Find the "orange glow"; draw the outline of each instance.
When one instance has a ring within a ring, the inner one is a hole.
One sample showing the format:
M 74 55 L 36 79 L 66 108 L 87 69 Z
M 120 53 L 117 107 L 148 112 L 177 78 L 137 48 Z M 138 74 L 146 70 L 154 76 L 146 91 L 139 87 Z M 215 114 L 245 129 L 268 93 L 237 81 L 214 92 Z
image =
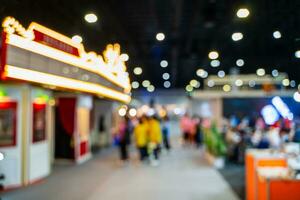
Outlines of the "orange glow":
M 54 75 L 35 71 L 27 69 L 16 67 L 17 66 L 5 65 L 5 76 L 11 78 L 37 83 L 43 84 L 51 86 L 55 86 L 67 89 L 75 90 L 83 92 L 91 93 L 95 95 L 101 96 L 117 100 L 125 103 L 129 103 L 132 98 L 128 95 L 97 84 L 81 81 Z

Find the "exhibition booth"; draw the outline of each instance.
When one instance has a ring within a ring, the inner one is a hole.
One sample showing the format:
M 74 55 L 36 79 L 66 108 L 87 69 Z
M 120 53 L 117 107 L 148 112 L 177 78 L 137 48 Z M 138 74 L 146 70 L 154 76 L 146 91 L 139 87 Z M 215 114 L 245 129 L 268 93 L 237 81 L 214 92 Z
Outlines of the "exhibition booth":
M 3 28 L 1 43 L 1 59 L 0 74 L 1 78 L 0 89 L 0 151 L 1 155 L 0 170 L 5 179 L 0 181 L 3 188 L 8 189 L 23 186 L 40 180 L 51 173 L 51 165 L 54 159 L 68 160 L 77 163 L 81 163 L 91 158 L 92 132 L 110 132 L 103 129 L 103 123 L 110 127 L 111 119 L 111 112 L 114 102 L 128 103 L 131 99 L 130 94 L 131 87 L 125 63 L 127 59 L 120 51 L 120 44 L 108 45 L 102 56 L 92 52 L 86 52 L 82 44 L 74 42 L 72 39 L 36 23 L 32 22 L 27 29 L 23 28 L 18 21 L 11 17 L 6 17 L 2 24 Z M 95 140 L 102 140 L 98 136 Z

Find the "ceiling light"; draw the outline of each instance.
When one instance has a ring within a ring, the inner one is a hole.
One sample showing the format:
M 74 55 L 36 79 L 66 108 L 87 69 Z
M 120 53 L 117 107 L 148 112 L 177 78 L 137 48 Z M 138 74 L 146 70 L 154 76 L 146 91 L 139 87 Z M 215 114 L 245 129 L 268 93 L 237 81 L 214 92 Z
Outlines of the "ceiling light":
M 290 82 L 290 86 L 293 88 L 296 87 L 296 83 L 295 80 L 291 80 Z
M 274 31 L 273 33 L 273 37 L 276 39 L 280 39 L 281 37 L 281 32 L 279 31 Z
M 146 87 L 144 88 L 149 87 L 150 83 L 150 81 L 148 80 L 144 80 L 142 83 L 143 87 Z
M 209 80 L 207 83 L 208 87 L 213 87 L 215 84 L 216 83 L 212 80 Z
M 157 33 L 156 35 L 156 39 L 159 41 L 163 41 L 165 39 L 165 35 L 162 33 Z
M 92 13 L 88 13 L 90 14 L 86 14 L 84 18 L 88 23 L 95 23 L 98 19 L 96 15 Z
M 198 85 L 198 81 L 194 79 L 190 81 L 190 85 L 193 87 L 196 87 Z
M 242 8 L 238 10 L 236 14 L 238 16 L 236 17 L 243 18 L 247 18 L 248 17 L 250 13 L 248 9 L 246 8 Z
M 272 69 L 272 75 L 273 77 L 277 77 L 279 74 L 278 70 L 274 69 L 273 71 Z
M 160 63 L 160 65 L 163 69 L 164 68 L 168 66 L 168 62 L 166 60 L 162 60 Z
M 206 71 L 204 71 L 204 75 L 203 73 L 202 78 L 207 78 L 208 76 L 208 72 Z
M 287 87 L 288 86 L 290 85 L 290 80 L 286 78 L 287 79 L 283 79 L 282 81 L 282 85 Z
M 295 101 L 300 103 L 300 93 L 298 91 L 294 93 L 293 97 Z
M 153 85 L 149 85 L 147 88 L 147 91 L 150 92 L 154 92 L 155 88 Z
M 132 88 L 135 89 L 139 88 L 139 83 L 137 81 L 133 81 L 131 84 Z
M 226 92 L 232 91 L 231 90 L 231 86 L 227 84 L 226 83 L 223 87 L 223 91 Z
M 222 78 L 225 77 L 225 72 L 222 70 L 221 69 L 218 73 L 218 77 Z
M 143 71 L 141 67 L 135 67 L 133 72 L 134 72 L 135 75 L 141 75 Z
M 295 57 L 298 58 L 300 58 L 300 50 L 297 50 L 295 53 Z
M 121 60 L 124 61 L 124 62 L 129 60 L 129 58 L 128 54 L 124 53 L 125 54 L 121 54 L 120 57 Z
M 192 92 L 193 91 L 193 87 L 191 85 L 187 85 L 185 89 L 186 89 L 187 92 Z
M 217 59 L 219 56 L 218 52 L 216 51 L 211 51 L 208 55 L 209 58 L 213 60 L 213 59 Z
M 72 42 L 73 40 L 74 42 L 79 44 L 80 43 L 81 43 L 83 39 L 82 38 L 82 37 L 78 35 L 74 35 L 72 38 Z
M 237 33 L 233 33 L 232 36 L 232 40 L 234 41 L 238 41 L 242 39 L 243 39 L 243 34 L 239 32 L 235 32 Z
M 241 79 L 237 79 L 235 82 L 235 85 L 239 87 L 243 85 L 243 81 Z
M 168 80 L 170 78 L 170 74 L 168 73 L 164 73 L 162 76 L 162 77 L 164 80 Z
M 244 60 L 243 59 L 239 59 L 236 61 L 236 65 L 240 67 L 244 66 Z
M 194 87 L 195 88 L 199 88 L 201 84 L 200 83 L 198 80 L 197 83 Z
M 165 89 L 166 88 L 170 88 L 171 84 L 170 81 L 165 81 L 164 84 Z
M 212 60 L 210 63 L 211 66 L 214 67 L 219 67 L 220 65 L 220 61 L 218 60 Z
M 264 76 L 265 74 L 265 69 L 261 68 L 259 68 L 258 70 L 257 68 L 256 74 L 259 76 Z
M 202 77 L 205 71 L 206 70 L 200 69 L 199 68 L 196 72 L 197 76 Z
M 249 83 L 249 85 L 251 88 L 255 87 L 256 83 L 254 80 L 250 80 Z

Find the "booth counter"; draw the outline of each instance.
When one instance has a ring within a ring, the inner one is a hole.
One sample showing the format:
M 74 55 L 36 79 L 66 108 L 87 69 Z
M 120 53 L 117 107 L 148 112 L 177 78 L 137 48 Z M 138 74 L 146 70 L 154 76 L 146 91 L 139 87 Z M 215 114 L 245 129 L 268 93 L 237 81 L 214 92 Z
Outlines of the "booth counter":
M 300 180 L 295 178 L 292 173 L 293 171 L 288 164 L 288 158 L 287 154 L 283 153 L 275 152 L 272 150 L 265 150 L 249 149 L 246 154 L 246 199 L 249 200 L 287 200 L 285 199 L 294 200 L 300 200 Z

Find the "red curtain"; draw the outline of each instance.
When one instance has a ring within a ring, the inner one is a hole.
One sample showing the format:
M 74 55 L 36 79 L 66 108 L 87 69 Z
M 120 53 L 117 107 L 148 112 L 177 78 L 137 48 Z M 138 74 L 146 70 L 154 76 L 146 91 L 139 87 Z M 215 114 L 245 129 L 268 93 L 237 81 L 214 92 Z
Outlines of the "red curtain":
M 75 118 L 76 98 L 59 98 L 58 101 L 58 107 L 59 117 L 64 128 L 69 135 L 73 135 L 75 126 Z

